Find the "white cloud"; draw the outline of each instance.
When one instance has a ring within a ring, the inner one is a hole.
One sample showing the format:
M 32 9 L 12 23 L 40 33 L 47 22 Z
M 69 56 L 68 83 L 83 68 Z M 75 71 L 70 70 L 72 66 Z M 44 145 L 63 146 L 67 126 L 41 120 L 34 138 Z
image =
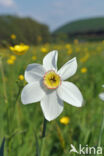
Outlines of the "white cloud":
M 15 6 L 15 2 L 12 0 L 0 0 L 0 5 L 6 7 L 11 7 Z

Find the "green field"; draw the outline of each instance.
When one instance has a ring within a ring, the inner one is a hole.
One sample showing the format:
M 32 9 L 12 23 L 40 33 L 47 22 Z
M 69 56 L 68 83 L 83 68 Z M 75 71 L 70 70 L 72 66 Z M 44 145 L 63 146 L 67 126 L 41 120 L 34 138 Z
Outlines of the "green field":
M 83 43 L 79 43 L 75 41 L 75 43 L 67 45 L 63 43 L 59 45 L 48 44 L 34 47 L 30 47 L 29 51 L 23 55 L 19 56 L 14 54 L 10 50 L 6 49 L 0 49 L 0 145 L 5 136 L 5 146 L 4 150 L 5 152 L 5 156 L 34 156 L 39 149 L 41 156 L 76 156 L 79 154 L 70 153 L 70 145 L 72 144 L 78 149 L 80 143 L 83 146 L 89 145 L 90 147 L 99 145 L 102 146 L 104 145 L 104 135 L 101 130 L 103 129 L 102 121 L 104 117 L 103 118 L 104 106 L 104 102 L 100 100 L 98 96 L 104 89 L 101 87 L 104 82 L 104 42 Z M 64 102 L 64 110 L 62 114 L 55 120 L 47 123 L 46 136 L 44 139 L 41 138 L 44 118 L 40 105 L 40 103 L 36 103 L 27 105 L 22 105 L 20 96 L 22 88 L 27 83 L 23 80 L 19 80 L 19 75 L 23 75 L 27 65 L 35 62 L 38 63 L 42 63 L 43 57 L 50 51 L 55 49 L 59 51 L 58 66 L 59 68 L 70 59 L 77 56 L 78 69 L 75 75 L 67 80 L 72 82 L 77 85 L 80 89 L 83 95 L 84 99 L 84 106 L 80 108 L 74 107 Z M 65 125 L 60 123 L 60 119 L 64 116 L 69 116 L 70 120 L 69 124 Z M 7 61 L 11 56 L 11 55 L 15 55 L 16 59 L 12 64 L 8 64 Z M 44 48 L 46 52 L 42 52 L 42 48 Z M 87 69 L 83 72 L 83 68 Z

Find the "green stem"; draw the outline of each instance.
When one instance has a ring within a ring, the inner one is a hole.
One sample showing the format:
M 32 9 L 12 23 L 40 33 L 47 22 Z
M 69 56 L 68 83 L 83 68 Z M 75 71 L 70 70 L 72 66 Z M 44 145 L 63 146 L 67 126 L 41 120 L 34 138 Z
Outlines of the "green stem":
M 14 116 L 14 119 L 15 119 L 15 114 L 17 114 L 17 121 L 19 126 L 21 125 L 21 121 L 20 120 L 22 120 L 20 119 L 21 118 L 21 108 L 20 108 L 20 105 L 19 105 L 18 98 L 19 98 L 21 92 L 22 87 L 19 87 L 19 89 L 14 104 L 15 104 L 15 110 L 14 113 L 11 115 Z M 16 113 L 16 110 L 17 110 L 17 113 Z M 17 113 L 18 113 L 18 114 Z
M 46 131 L 47 121 L 44 117 L 43 128 L 41 139 L 41 156 L 44 156 L 45 146 L 45 137 Z
M 0 156 L 4 156 L 4 147 L 5 143 L 5 139 L 4 137 L 0 148 Z
M 43 128 L 42 134 L 41 138 L 44 138 L 45 137 L 46 129 L 47 121 L 44 117 Z
M 19 87 L 19 88 L 16 98 L 15 103 L 16 103 L 18 99 L 22 89 L 22 87 Z

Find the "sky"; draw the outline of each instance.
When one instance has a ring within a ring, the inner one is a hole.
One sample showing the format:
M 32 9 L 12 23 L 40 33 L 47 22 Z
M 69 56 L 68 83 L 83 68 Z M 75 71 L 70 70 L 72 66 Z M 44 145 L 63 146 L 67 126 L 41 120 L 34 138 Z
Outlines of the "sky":
M 51 31 L 53 31 L 59 27 L 65 24 L 75 20 L 87 18 L 92 17 L 97 17 L 104 16 L 104 0 L 0 0 L 0 14 L 7 14 L 18 15 L 22 17 L 31 17 L 36 20 L 40 22 L 48 25 Z

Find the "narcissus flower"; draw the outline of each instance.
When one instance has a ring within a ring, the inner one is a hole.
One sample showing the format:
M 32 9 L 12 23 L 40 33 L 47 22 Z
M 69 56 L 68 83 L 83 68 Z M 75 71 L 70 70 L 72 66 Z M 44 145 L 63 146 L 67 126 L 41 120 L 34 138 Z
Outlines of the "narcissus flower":
M 20 44 L 21 45 L 16 45 L 12 47 L 11 45 L 10 50 L 12 51 L 17 55 L 23 55 L 29 48 L 29 46 L 28 45 Z
M 99 98 L 104 101 L 104 92 L 103 92 L 99 94 Z M 104 88 L 104 85 L 101 86 Z
M 74 58 L 66 63 L 60 70 L 57 70 L 57 66 L 58 52 L 54 50 L 46 55 L 43 60 L 43 65 L 37 64 L 29 64 L 25 72 L 25 78 L 28 83 L 24 88 L 22 91 L 21 95 L 21 99 L 23 104 L 27 104 L 36 102 L 41 101 L 41 104 L 42 110 L 46 119 L 49 121 L 50 121 L 56 118 L 60 115 L 63 110 L 64 106 L 63 101 L 64 101 L 72 105 L 77 107 L 81 107 L 83 102 L 83 98 L 81 93 L 79 89 L 71 82 L 69 82 L 65 81 L 65 80 L 74 75 L 77 69 L 77 63 L 76 58 Z

